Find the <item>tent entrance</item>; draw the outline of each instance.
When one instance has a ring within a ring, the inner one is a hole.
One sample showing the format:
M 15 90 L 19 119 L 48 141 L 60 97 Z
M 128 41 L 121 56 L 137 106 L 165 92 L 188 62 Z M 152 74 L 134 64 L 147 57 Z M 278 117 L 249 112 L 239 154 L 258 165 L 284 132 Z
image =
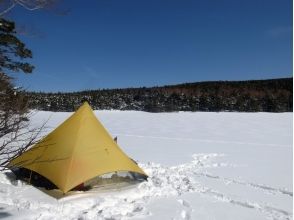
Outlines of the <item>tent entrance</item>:
M 99 176 L 97 176 L 89 180 L 88 180 L 72 189 L 73 190 L 83 191 L 100 188 L 107 188 L 111 189 L 112 186 L 118 186 L 116 187 L 122 186 L 135 184 L 146 180 L 148 176 L 142 175 L 143 174 L 127 171 L 116 171 L 118 172 L 113 172 L 104 174 Z

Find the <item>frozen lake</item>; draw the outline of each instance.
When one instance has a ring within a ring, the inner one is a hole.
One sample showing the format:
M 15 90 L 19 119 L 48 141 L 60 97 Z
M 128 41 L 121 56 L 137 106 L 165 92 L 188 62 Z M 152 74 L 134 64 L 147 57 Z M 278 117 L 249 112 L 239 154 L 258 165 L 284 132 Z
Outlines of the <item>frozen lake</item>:
M 202 219 L 233 219 L 292 219 L 293 194 L 292 189 L 293 170 L 292 166 L 293 158 L 293 113 L 211 113 L 202 112 L 156 113 L 151 113 L 131 111 L 95 111 L 97 116 L 113 137 L 117 136 L 120 147 L 131 157 L 136 160 L 149 176 L 148 181 L 135 186 L 114 190 L 73 195 L 57 200 L 33 187 L 19 183 L 13 185 L 7 178 L 5 174 L 0 173 L 0 216 L 9 219 Z M 32 126 L 37 126 L 49 119 L 46 133 L 64 121 L 72 113 L 37 112 L 32 119 Z

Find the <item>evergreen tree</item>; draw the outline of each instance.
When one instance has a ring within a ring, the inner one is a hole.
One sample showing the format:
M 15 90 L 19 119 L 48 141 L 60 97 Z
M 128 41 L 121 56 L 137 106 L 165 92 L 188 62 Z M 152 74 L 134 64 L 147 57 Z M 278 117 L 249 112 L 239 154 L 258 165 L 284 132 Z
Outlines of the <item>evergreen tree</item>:
M 28 101 L 23 92 L 18 89 L 16 89 L 12 81 L 14 79 L 8 75 L 12 72 L 18 72 L 31 73 L 34 67 L 30 64 L 22 60 L 24 59 L 32 57 L 32 52 L 28 49 L 25 46 L 15 35 L 15 26 L 13 22 L 0 18 L 0 138 L 4 140 L 0 146 L 0 169 L 5 167 L 9 161 L 17 156 L 33 143 L 37 136 L 28 131 L 26 132 L 21 131 L 27 127 L 27 105 Z M 20 140 L 24 141 L 22 146 L 17 142 Z M 32 134 L 31 136 L 27 134 Z
M 9 21 L 2 18 L 0 18 L 0 72 L 5 73 L 13 72 L 17 72 L 21 71 L 25 73 L 31 73 L 34 67 L 28 63 L 23 61 L 23 59 L 28 58 L 32 58 L 32 54 L 31 50 L 27 49 L 24 43 L 23 43 L 14 35 L 16 34 L 15 30 L 15 26 L 14 22 Z

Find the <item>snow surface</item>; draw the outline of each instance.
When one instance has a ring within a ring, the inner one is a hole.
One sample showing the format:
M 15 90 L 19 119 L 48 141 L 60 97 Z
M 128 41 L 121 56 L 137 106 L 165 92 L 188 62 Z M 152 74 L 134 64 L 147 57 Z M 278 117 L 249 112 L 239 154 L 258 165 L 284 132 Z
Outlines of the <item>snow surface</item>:
M 95 111 L 96 114 L 111 134 L 118 137 L 118 142 L 121 147 L 128 155 L 136 160 L 149 176 L 148 181 L 138 184 L 112 188 L 103 188 L 84 193 L 72 193 L 58 200 L 33 187 L 20 182 L 13 181 L 10 173 L 0 173 L 0 218 L 11 219 L 199 219 L 203 220 L 210 219 L 234 220 L 238 219 L 270 219 L 281 220 L 292 219 L 293 194 L 292 187 L 293 171 L 292 167 L 293 113 L 206 113 L 202 112 L 156 113 L 150 113 L 131 111 Z M 38 126 L 48 119 L 46 132 L 50 131 L 68 117 L 70 113 L 37 112 L 32 119 L 32 126 Z

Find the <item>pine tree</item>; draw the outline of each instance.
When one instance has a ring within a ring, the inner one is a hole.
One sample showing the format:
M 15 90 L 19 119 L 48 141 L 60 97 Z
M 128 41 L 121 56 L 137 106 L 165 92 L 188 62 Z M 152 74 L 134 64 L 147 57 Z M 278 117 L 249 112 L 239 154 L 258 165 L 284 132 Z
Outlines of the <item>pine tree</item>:
M 26 96 L 24 96 L 23 92 L 18 89 L 16 89 L 13 83 L 13 78 L 9 75 L 13 72 L 31 73 L 34 67 L 30 64 L 24 61 L 23 59 L 32 58 L 32 53 L 15 35 L 15 23 L 1 18 L 0 21 L 0 137 L 1 141 L 0 148 L 0 170 L 6 167 L 9 161 L 19 155 L 33 143 L 37 136 L 33 134 L 31 130 L 23 131 L 23 129 L 27 129 L 27 107 L 28 100 Z M 22 145 L 18 143 L 19 140 L 23 140 Z
M 23 59 L 28 58 L 32 58 L 32 54 L 31 50 L 27 49 L 24 43 L 23 43 L 14 35 L 16 34 L 15 30 L 15 26 L 14 22 L 9 21 L 2 18 L 0 18 L 0 72 L 4 73 L 4 72 L 8 73 L 12 71 L 17 72 L 21 71 L 25 73 L 30 73 L 33 71 L 34 67 L 30 64 L 26 62 L 23 62 Z

